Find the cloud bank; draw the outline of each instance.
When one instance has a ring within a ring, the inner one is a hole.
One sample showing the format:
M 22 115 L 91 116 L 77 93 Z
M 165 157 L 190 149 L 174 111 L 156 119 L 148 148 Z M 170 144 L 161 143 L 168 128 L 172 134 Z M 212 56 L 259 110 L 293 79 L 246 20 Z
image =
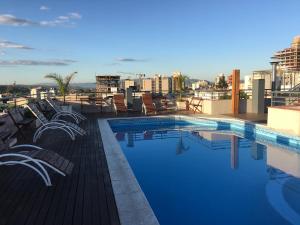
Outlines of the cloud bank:
M 65 60 L 51 60 L 47 61 L 35 60 L 0 60 L 0 66 L 38 66 L 67 66 L 77 61 L 73 60 L 63 59 Z
M 16 18 L 15 16 L 8 14 L 4 14 L 0 15 L 0 25 L 4 25 L 17 26 L 23 26 L 36 25 L 36 23 L 32 21 L 25 19 L 20 18 Z
M 37 21 L 33 21 L 26 19 L 21 18 L 17 18 L 16 16 L 9 14 L 0 14 L 0 25 L 15 26 L 38 26 L 47 27 L 66 26 L 72 26 L 76 25 L 75 20 L 80 20 L 82 17 L 82 15 L 76 12 L 71 12 L 65 15 L 59 16 L 52 20 Z
M 147 60 L 146 59 L 142 59 L 130 58 L 125 58 L 122 57 L 115 59 L 120 62 L 146 62 Z
M 47 6 L 44 5 L 40 7 L 41 12 L 42 11 L 47 11 L 51 9 Z
M 31 47 L 20 44 L 13 42 L 4 40 L 0 40 L 0 49 L 18 49 L 29 50 L 33 50 L 33 48 Z

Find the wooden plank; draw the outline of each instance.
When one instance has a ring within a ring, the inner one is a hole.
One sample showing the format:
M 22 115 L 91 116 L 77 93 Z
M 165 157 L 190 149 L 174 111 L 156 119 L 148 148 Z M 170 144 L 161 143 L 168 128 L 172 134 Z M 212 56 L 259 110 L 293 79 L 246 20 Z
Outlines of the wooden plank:
M 47 149 L 55 149 L 55 152 L 67 159 L 75 165 L 70 176 L 63 177 L 57 174 L 51 172 L 50 175 L 53 183 L 53 187 L 46 187 L 39 176 L 38 176 L 30 170 L 16 167 L 7 168 L 3 167 L 0 168 L 0 190 L 2 194 L 0 198 L 1 203 L 0 208 L 0 225 L 23 225 L 27 224 L 34 225 L 63 225 L 92 224 L 103 225 L 116 225 L 120 224 L 116 207 L 108 170 L 102 144 L 99 138 L 100 133 L 97 124 L 96 117 L 92 117 L 83 124 L 83 128 L 88 130 L 89 135 L 77 138 L 74 142 L 59 133 L 53 132 L 55 143 L 52 136 L 49 140 L 44 136 L 38 144 Z M 48 156 L 53 163 L 57 163 L 59 167 L 68 167 L 58 156 Z

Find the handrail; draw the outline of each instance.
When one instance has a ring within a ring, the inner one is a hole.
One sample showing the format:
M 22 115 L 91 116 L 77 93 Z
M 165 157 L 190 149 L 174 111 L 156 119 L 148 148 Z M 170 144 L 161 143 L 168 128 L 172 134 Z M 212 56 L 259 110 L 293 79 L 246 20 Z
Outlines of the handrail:
M 271 106 L 287 105 L 291 105 L 300 103 L 300 91 L 272 91 Z

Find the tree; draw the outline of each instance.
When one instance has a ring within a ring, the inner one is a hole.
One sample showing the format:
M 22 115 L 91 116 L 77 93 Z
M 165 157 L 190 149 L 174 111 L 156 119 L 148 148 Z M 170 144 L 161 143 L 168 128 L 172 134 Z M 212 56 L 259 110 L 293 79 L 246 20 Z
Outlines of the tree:
M 75 72 L 71 74 L 64 77 L 64 78 L 60 75 L 54 73 L 46 75 L 45 78 L 50 79 L 51 79 L 56 82 L 56 83 L 58 87 L 59 92 L 63 97 L 63 103 L 65 104 L 66 93 L 67 94 L 69 90 L 69 85 L 71 81 L 74 77 L 77 72 Z
M 216 86 L 218 89 L 227 89 L 228 85 L 225 79 L 225 76 L 221 76 L 219 79 L 219 81 Z

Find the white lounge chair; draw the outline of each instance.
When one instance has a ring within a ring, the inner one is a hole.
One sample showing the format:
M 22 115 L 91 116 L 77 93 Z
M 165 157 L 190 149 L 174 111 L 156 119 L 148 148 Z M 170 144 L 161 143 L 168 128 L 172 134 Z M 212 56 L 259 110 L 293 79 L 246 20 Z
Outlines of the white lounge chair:
M 36 131 L 33 138 L 33 142 L 36 143 L 36 142 L 41 136 L 45 131 L 49 130 L 58 129 L 63 131 L 69 135 L 72 140 L 75 140 L 75 137 L 77 134 L 82 136 L 86 134 L 86 131 L 81 128 L 77 125 L 73 123 L 69 122 L 63 120 L 53 119 L 49 121 L 43 114 L 44 113 L 40 112 L 34 103 L 30 103 L 26 106 L 39 121 L 40 121 L 41 125 Z
M 0 139 L 0 166 L 6 166 L 21 165 L 29 168 L 36 172 L 43 180 L 46 186 L 52 186 L 51 179 L 47 170 L 47 168 L 63 176 L 69 175 L 72 171 L 73 167 L 73 163 L 54 152 L 49 150 L 46 150 L 37 146 L 24 144 L 25 145 L 17 145 L 10 147 L 10 143 L 6 143 Z
M 50 106 L 54 109 L 55 113 L 56 114 L 52 117 L 55 119 L 59 119 L 62 116 L 69 116 L 73 118 L 76 122 L 76 123 L 80 123 L 79 122 L 87 119 L 86 117 L 78 112 L 73 111 L 75 110 L 69 111 L 68 111 L 61 109 L 61 107 L 54 102 L 50 97 L 48 97 L 44 100 L 46 100 Z

